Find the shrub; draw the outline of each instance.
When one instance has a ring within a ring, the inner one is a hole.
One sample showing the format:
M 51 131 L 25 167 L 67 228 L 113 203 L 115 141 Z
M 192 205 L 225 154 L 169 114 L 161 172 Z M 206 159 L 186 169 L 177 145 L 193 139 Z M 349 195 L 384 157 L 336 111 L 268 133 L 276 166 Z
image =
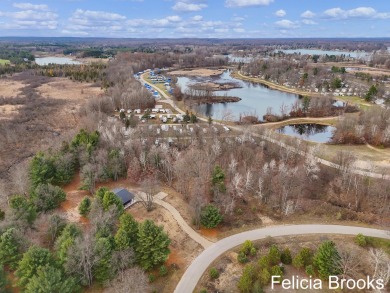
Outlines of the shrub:
M 271 267 L 270 274 L 271 272 L 271 276 L 278 276 L 283 277 L 283 269 L 278 265 L 274 265 L 276 266 Z
M 360 246 L 363 247 L 367 246 L 367 240 L 366 236 L 365 236 L 362 234 L 358 234 L 355 238 L 355 243 Z
M 309 248 L 302 248 L 299 253 L 295 256 L 292 262 L 293 266 L 299 269 L 307 266 L 311 264 L 312 264 L 313 253 L 312 252 Z
M 213 269 L 212 267 L 209 271 L 209 274 L 211 279 L 217 279 L 219 277 L 219 273 L 217 269 L 213 267 Z
M 223 218 L 221 214 L 220 213 L 219 209 L 214 206 L 210 204 L 203 209 L 201 213 L 201 219 L 200 221 L 203 226 L 207 228 L 215 228 L 221 222 Z
M 259 275 L 259 279 L 262 285 L 264 286 L 268 285 L 271 280 L 271 275 L 268 269 L 264 268 L 260 271 Z
M 241 251 L 240 251 L 237 257 L 237 260 L 241 263 L 247 263 L 249 261 L 247 256 Z
M 162 276 L 166 276 L 168 274 L 168 270 L 166 266 L 164 265 L 162 265 L 159 270 L 159 275 Z
M 260 268 L 264 268 L 266 269 L 268 268 L 270 264 L 268 254 L 267 256 L 263 256 L 259 259 L 258 264 Z
M 312 276 L 316 275 L 315 274 L 314 269 L 312 265 L 308 265 L 305 270 L 307 275 Z
M 292 263 L 292 259 L 291 252 L 289 248 L 285 248 L 281 254 L 281 262 L 284 264 L 290 264 Z
M 256 250 L 254 246 L 252 241 L 248 240 L 246 240 L 243 244 L 240 251 L 246 255 L 252 254 L 251 253 L 254 248 L 255 252 Z
M 281 254 L 277 246 L 276 245 L 272 245 L 270 248 L 268 256 L 269 258 L 269 262 L 271 266 L 279 264 L 281 259 Z
M 149 283 L 153 283 L 156 279 L 156 276 L 154 274 L 150 274 L 148 275 Z
M 205 289 L 202 289 L 198 292 L 201 293 L 207 293 L 209 292 Z

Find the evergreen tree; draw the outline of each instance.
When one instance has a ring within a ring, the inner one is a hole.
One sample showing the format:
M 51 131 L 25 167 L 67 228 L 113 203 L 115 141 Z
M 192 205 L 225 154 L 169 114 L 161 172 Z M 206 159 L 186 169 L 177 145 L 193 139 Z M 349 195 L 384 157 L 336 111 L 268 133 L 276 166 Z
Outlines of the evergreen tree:
M 43 267 L 39 268 L 36 274 L 31 278 L 26 286 L 25 293 L 47 293 L 52 292 L 71 293 L 80 292 L 80 287 L 76 279 L 66 277 L 62 270 L 53 266 L 48 266 Z
M 167 259 L 170 252 L 169 249 L 170 240 L 167 234 L 163 231 L 163 227 L 155 225 L 153 221 L 149 220 L 145 220 L 144 222 L 139 225 L 138 236 L 138 243 L 136 249 L 136 256 L 138 261 L 142 268 L 148 270 L 160 264 L 164 263 Z
M 292 263 L 292 259 L 291 252 L 289 248 L 285 248 L 281 254 L 281 262 L 284 264 L 290 264 Z
M 76 238 L 81 235 L 81 231 L 80 230 L 76 225 L 72 223 L 73 224 L 67 224 L 61 233 L 56 242 L 56 247 L 58 259 L 62 264 L 66 262 L 67 260 L 67 255 L 69 247 L 73 245 L 75 241 Z
M 40 184 L 51 183 L 55 178 L 55 172 L 54 161 L 52 158 L 45 156 L 43 152 L 38 152 L 31 161 L 29 171 L 32 187 L 34 189 Z
M 19 263 L 18 268 L 15 273 L 16 277 L 18 278 L 17 285 L 23 289 L 24 289 L 31 279 L 33 277 L 37 274 L 38 270 L 48 265 L 54 265 L 54 260 L 49 250 L 35 246 L 31 246 L 28 250 L 23 256 L 22 260 Z
M 83 199 L 80 203 L 78 210 L 79 210 L 80 215 L 85 216 L 87 216 L 89 213 L 91 209 L 91 201 L 89 197 L 87 196 L 83 198 Z
M 12 215 L 15 220 L 19 220 L 23 222 L 25 222 L 30 225 L 32 225 L 35 220 L 37 216 L 37 213 L 36 208 L 26 197 L 19 195 L 15 195 L 11 197 L 10 202 L 10 206 L 13 211 Z
M 299 253 L 295 256 L 292 262 L 293 266 L 297 268 L 303 268 L 311 264 L 312 264 L 312 259 L 313 255 L 312 251 L 308 248 L 302 248 Z
M 115 236 L 115 241 L 117 249 L 122 250 L 130 248 L 135 248 L 137 243 L 138 233 L 138 224 L 130 214 L 125 213 L 119 219 L 120 223 L 119 228 Z
M 321 244 L 318 250 L 313 259 L 313 262 L 318 271 L 320 278 L 325 279 L 332 275 L 339 275 L 341 272 L 339 266 L 340 256 L 337 250 L 335 243 L 332 241 L 326 241 Z
M 18 263 L 22 256 L 21 249 L 22 251 L 22 240 L 17 234 L 17 230 L 14 228 L 8 228 L 0 237 L 0 264 L 9 266 L 13 269 L 15 269 Z
M 97 259 L 96 263 L 93 268 L 93 274 L 95 278 L 98 282 L 102 284 L 111 279 L 114 275 L 114 271 L 112 261 L 112 256 L 113 246 L 109 238 L 102 237 L 97 240 L 95 246 L 95 258 Z
M 204 208 L 203 209 L 201 213 L 201 217 L 200 221 L 203 226 L 207 228 L 215 228 L 223 219 L 222 215 L 220 214 L 219 209 L 214 206 L 210 204 Z
M 268 255 L 269 264 L 272 266 L 277 265 L 280 263 L 281 258 L 281 254 L 277 246 L 276 245 L 272 245 L 270 248 Z
M 222 192 L 222 193 L 226 192 L 225 179 L 225 175 L 221 167 L 219 166 L 215 166 L 215 167 L 212 174 L 212 185 L 220 191 L 218 192 Z
M 255 269 L 253 265 L 249 264 L 244 267 L 243 273 L 238 283 L 238 287 L 241 293 L 251 293 L 254 280 L 255 276 Z

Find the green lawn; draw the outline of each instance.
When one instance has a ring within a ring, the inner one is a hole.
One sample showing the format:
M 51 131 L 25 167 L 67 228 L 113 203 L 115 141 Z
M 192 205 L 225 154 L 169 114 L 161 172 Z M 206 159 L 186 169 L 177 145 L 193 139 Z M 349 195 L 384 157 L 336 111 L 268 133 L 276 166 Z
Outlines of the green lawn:
M 0 59 L 0 65 L 10 64 L 9 63 L 11 62 L 8 60 Z

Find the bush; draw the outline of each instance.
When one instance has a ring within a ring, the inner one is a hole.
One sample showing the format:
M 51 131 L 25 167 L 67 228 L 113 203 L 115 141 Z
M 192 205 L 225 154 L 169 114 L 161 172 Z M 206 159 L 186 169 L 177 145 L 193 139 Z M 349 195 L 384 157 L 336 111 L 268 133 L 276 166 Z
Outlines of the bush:
M 260 272 L 259 277 L 259 279 L 262 285 L 265 286 L 269 284 L 271 280 L 271 275 L 268 269 L 267 268 L 263 268 Z
M 160 276 L 162 277 L 167 275 L 168 274 L 168 270 L 166 266 L 164 265 L 162 265 L 159 270 L 159 276 Z
M 367 244 L 367 240 L 366 236 L 365 236 L 362 234 L 358 234 L 355 238 L 355 243 L 360 246 L 363 247 L 367 246 L 368 242 Z
M 313 253 L 312 252 L 309 248 L 302 248 L 300 252 L 295 256 L 292 262 L 293 266 L 299 269 L 302 268 L 303 268 L 311 264 L 312 264 Z
M 305 270 L 307 275 L 312 276 L 316 275 L 315 274 L 314 269 L 312 265 L 308 265 Z
M 149 283 L 153 283 L 156 279 L 156 276 L 154 274 L 150 274 L 148 275 Z
M 248 240 L 246 240 L 243 244 L 240 251 L 246 255 L 250 255 L 249 254 L 253 255 L 253 249 L 255 254 L 256 252 L 256 250 L 254 246 L 252 241 Z
M 207 293 L 209 292 L 205 289 L 202 289 L 198 292 L 201 293 Z
M 212 267 L 209 271 L 209 275 L 211 279 L 217 279 L 219 277 L 219 273 L 217 269 L 213 267 L 213 269 Z
M 210 204 L 203 209 L 201 213 L 201 219 L 200 221 L 203 226 L 207 228 L 215 228 L 221 222 L 223 218 L 219 211 L 219 209 L 214 206 Z
M 272 267 L 270 271 L 271 276 L 280 276 L 282 279 L 283 275 L 283 271 L 282 267 L 278 266 L 280 265 L 276 265 Z
M 247 263 L 249 261 L 247 256 L 241 251 L 240 251 L 237 257 L 237 259 L 240 263 L 244 264 L 242 263 Z
M 292 259 L 291 252 L 289 248 L 285 248 L 281 254 L 281 261 L 283 264 L 287 264 L 287 265 L 292 263 Z
M 274 265 L 278 265 L 280 263 L 281 259 L 281 254 L 277 246 L 276 245 L 272 245 L 269 251 L 268 258 L 269 258 L 269 262 L 271 266 Z

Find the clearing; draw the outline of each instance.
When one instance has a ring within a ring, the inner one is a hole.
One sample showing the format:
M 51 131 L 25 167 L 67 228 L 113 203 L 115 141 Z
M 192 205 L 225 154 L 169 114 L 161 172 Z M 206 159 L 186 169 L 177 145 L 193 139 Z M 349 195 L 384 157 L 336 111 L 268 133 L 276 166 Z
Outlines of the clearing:
M 184 70 L 178 70 L 170 72 L 169 73 L 170 75 L 181 76 L 192 76 L 209 77 L 221 75 L 225 70 L 226 69 L 214 69 L 200 68 L 196 68 L 198 69 Z

